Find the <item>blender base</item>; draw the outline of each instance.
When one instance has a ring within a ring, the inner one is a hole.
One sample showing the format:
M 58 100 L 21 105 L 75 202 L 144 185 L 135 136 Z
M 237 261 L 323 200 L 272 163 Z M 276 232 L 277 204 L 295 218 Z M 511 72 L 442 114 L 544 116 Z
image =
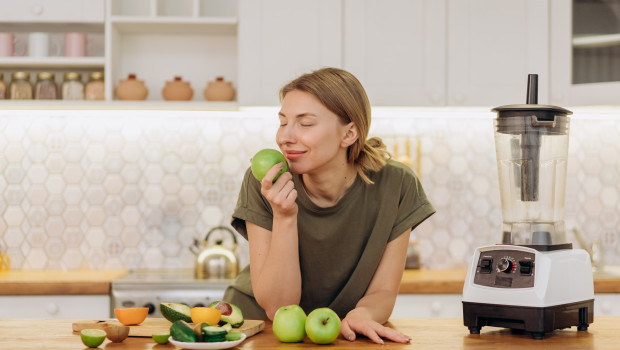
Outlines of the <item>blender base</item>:
M 593 321 L 594 299 L 585 301 L 546 307 L 531 307 L 463 302 L 463 309 L 464 325 L 468 327 L 471 334 L 479 334 L 482 327 L 487 326 L 509 328 L 513 330 L 520 330 L 531 333 L 533 339 L 543 339 L 546 333 L 551 332 L 556 329 L 569 328 L 576 325 L 579 331 L 585 331 Z

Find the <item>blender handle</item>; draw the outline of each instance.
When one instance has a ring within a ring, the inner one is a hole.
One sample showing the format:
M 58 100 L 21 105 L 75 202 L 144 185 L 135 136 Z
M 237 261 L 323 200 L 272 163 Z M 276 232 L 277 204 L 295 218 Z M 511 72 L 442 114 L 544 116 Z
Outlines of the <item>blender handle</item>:
M 538 120 L 537 116 L 532 114 L 531 119 L 531 125 L 534 127 L 555 127 L 556 121 L 556 117 L 555 115 L 553 120 Z

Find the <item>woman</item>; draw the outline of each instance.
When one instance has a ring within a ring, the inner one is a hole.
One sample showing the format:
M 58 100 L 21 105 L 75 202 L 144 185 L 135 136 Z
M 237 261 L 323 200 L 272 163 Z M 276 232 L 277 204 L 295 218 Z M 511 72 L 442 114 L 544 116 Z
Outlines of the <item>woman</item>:
M 326 68 L 298 77 L 280 90 L 281 107 L 276 140 L 291 170 L 272 182 L 283 163 L 275 165 L 260 182 L 246 172 L 231 224 L 250 242 L 250 264 L 227 290 L 225 299 L 238 305 L 249 318 L 272 318 L 280 306 L 298 304 L 308 313 L 317 307 L 330 307 L 342 318 L 341 334 L 351 342 L 361 333 L 380 345 L 383 338 L 402 343 L 409 342 L 409 337 L 383 325 L 393 310 L 405 263 L 410 230 L 434 213 L 418 180 L 409 167 L 391 160 L 381 140 L 377 138 L 366 139 L 370 125 L 370 103 L 359 81 L 348 72 L 334 68 Z

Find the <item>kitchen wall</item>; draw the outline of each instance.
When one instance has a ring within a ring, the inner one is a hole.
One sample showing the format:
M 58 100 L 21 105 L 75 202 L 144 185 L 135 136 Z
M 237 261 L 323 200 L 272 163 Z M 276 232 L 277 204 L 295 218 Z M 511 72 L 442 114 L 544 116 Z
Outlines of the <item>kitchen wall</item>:
M 209 229 L 218 225 L 229 225 L 242 177 L 252 155 L 260 148 L 275 147 L 274 137 L 277 126 L 277 108 L 262 108 L 237 111 L 0 111 L 0 245 L 9 252 L 13 269 L 44 269 L 193 268 L 193 256 L 188 248 L 195 239 L 201 240 Z M 384 138 L 389 148 L 401 157 L 409 154 L 413 168 L 419 172 L 426 191 L 437 210 L 436 214 L 415 230 L 412 236 L 419 244 L 423 266 L 430 268 L 461 268 L 467 265 L 476 246 L 499 243 L 501 218 L 492 122 L 493 114 L 486 108 L 444 108 L 412 109 L 385 108 L 375 110 L 371 133 Z M 620 238 L 618 228 L 620 205 L 620 144 L 616 141 L 620 128 L 620 110 L 602 109 L 576 109 L 571 126 L 566 204 L 566 229 L 578 228 L 588 241 L 601 241 L 604 263 L 620 264 Z M 238 250 L 243 265 L 248 263 L 247 242 L 242 240 Z M 570 231 L 568 239 L 577 242 Z

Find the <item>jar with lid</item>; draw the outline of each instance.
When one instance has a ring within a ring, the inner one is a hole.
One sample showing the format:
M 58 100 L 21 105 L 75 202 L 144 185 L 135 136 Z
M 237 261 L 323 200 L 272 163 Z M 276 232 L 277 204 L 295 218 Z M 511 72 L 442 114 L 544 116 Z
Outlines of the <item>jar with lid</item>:
M 57 85 L 55 81 L 55 76 L 53 73 L 45 72 L 41 72 L 37 74 L 37 81 L 35 85 L 34 92 L 34 99 L 37 100 L 49 99 L 54 100 L 58 98 L 58 90 Z
M 69 72 L 64 74 L 64 80 L 62 84 L 62 100 L 84 100 L 84 86 L 81 79 L 81 74 L 76 72 Z
M 89 80 L 85 87 L 85 100 L 105 100 L 104 87 L 104 76 L 103 72 L 91 72 L 89 75 Z
M 4 79 L 3 73 L 0 72 L 0 100 L 5 99 L 6 97 L 6 84 L 5 84 L 3 79 Z
M 9 93 L 10 99 L 15 100 L 29 100 L 33 98 L 33 91 L 32 86 L 30 82 L 30 77 L 29 73 L 23 72 L 14 72 L 11 77 L 11 82 L 9 86 Z

